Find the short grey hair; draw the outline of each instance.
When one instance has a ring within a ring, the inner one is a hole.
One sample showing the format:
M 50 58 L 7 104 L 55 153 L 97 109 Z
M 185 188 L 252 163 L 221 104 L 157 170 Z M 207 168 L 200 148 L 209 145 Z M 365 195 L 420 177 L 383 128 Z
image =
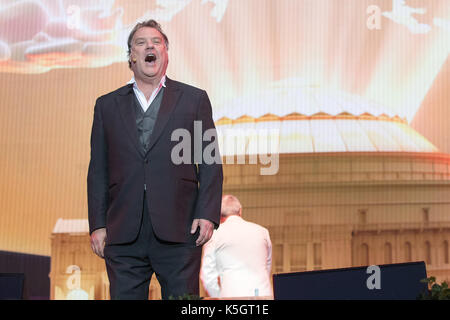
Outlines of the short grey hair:
M 169 42 L 168 38 L 164 32 L 163 31 L 160 24 L 156 21 L 152 19 L 137 23 L 130 33 L 128 39 L 127 43 L 128 47 L 128 53 L 127 51 L 129 67 L 131 68 L 131 62 L 129 61 L 131 53 L 132 43 L 133 38 L 135 33 L 140 29 L 144 27 L 148 27 L 156 29 L 162 36 L 164 40 L 167 49 L 168 51 L 169 46 Z
M 242 207 L 240 202 L 235 196 L 231 195 L 224 195 L 222 198 L 221 216 L 223 217 L 227 217 L 233 215 L 240 215 L 240 214 Z

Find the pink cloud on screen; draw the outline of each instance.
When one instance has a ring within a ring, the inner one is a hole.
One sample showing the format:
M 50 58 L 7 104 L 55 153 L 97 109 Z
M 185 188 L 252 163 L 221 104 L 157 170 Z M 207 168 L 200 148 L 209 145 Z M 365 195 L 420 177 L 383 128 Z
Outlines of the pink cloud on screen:
M 115 0 L 97 1 L 73 0 L 69 1 L 61 0 L 32 0 L 20 1 L 2 0 L 0 4 L 0 71 L 17 72 L 45 72 L 54 67 L 93 67 L 100 66 L 123 60 L 125 56 L 125 50 L 118 40 L 118 35 L 122 26 L 121 20 L 123 12 L 121 8 L 112 9 Z

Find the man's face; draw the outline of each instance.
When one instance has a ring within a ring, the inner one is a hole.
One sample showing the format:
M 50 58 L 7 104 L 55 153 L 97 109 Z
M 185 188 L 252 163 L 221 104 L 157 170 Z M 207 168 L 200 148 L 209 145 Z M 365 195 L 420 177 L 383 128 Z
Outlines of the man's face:
M 158 30 L 150 27 L 143 27 L 136 31 L 133 37 L 130 57 L 131 61 L 131 68 L 136 79 L 144 80 L 158 80 L 165 74 L 168 63 L 168 57 L 167 48 L 163 37 Z M 148 55 L 153 53 L 156 59 L 149 63 Z M 136 62 L 132 61 L 136 58 Z

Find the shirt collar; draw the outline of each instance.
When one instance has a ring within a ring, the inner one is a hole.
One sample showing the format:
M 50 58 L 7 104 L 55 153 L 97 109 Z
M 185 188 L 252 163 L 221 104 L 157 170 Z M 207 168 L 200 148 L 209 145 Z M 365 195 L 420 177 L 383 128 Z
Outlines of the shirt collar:
M 159 84 L 162 84 L 163 87 L 166 87 L 166 75 L 164 75 L 161 79 Z M 127 84 L 133 84 L 133 87 L 137 87 L 137 84 L 135 80 L 134 76 L 133 76 L 130 81 L 127 82 Z

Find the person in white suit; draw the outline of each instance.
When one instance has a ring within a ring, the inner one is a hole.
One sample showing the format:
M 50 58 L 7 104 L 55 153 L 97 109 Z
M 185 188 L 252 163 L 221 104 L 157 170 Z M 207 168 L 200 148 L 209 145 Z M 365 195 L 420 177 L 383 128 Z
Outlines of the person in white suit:
M 252 297 L 256 296 L 273 297 L 273 293 L 271 281 L 272 246 L 268 230 L 260 225 L 246 221 L 242 217 L 242 207 L 238 199 L 231 195 L 223 195 L 221 209 L 221 223 L 210 240 L 204 247 L 200 277 L 204 287 L 210 297 L 218 297 L 222 298 L 233 297 Z

